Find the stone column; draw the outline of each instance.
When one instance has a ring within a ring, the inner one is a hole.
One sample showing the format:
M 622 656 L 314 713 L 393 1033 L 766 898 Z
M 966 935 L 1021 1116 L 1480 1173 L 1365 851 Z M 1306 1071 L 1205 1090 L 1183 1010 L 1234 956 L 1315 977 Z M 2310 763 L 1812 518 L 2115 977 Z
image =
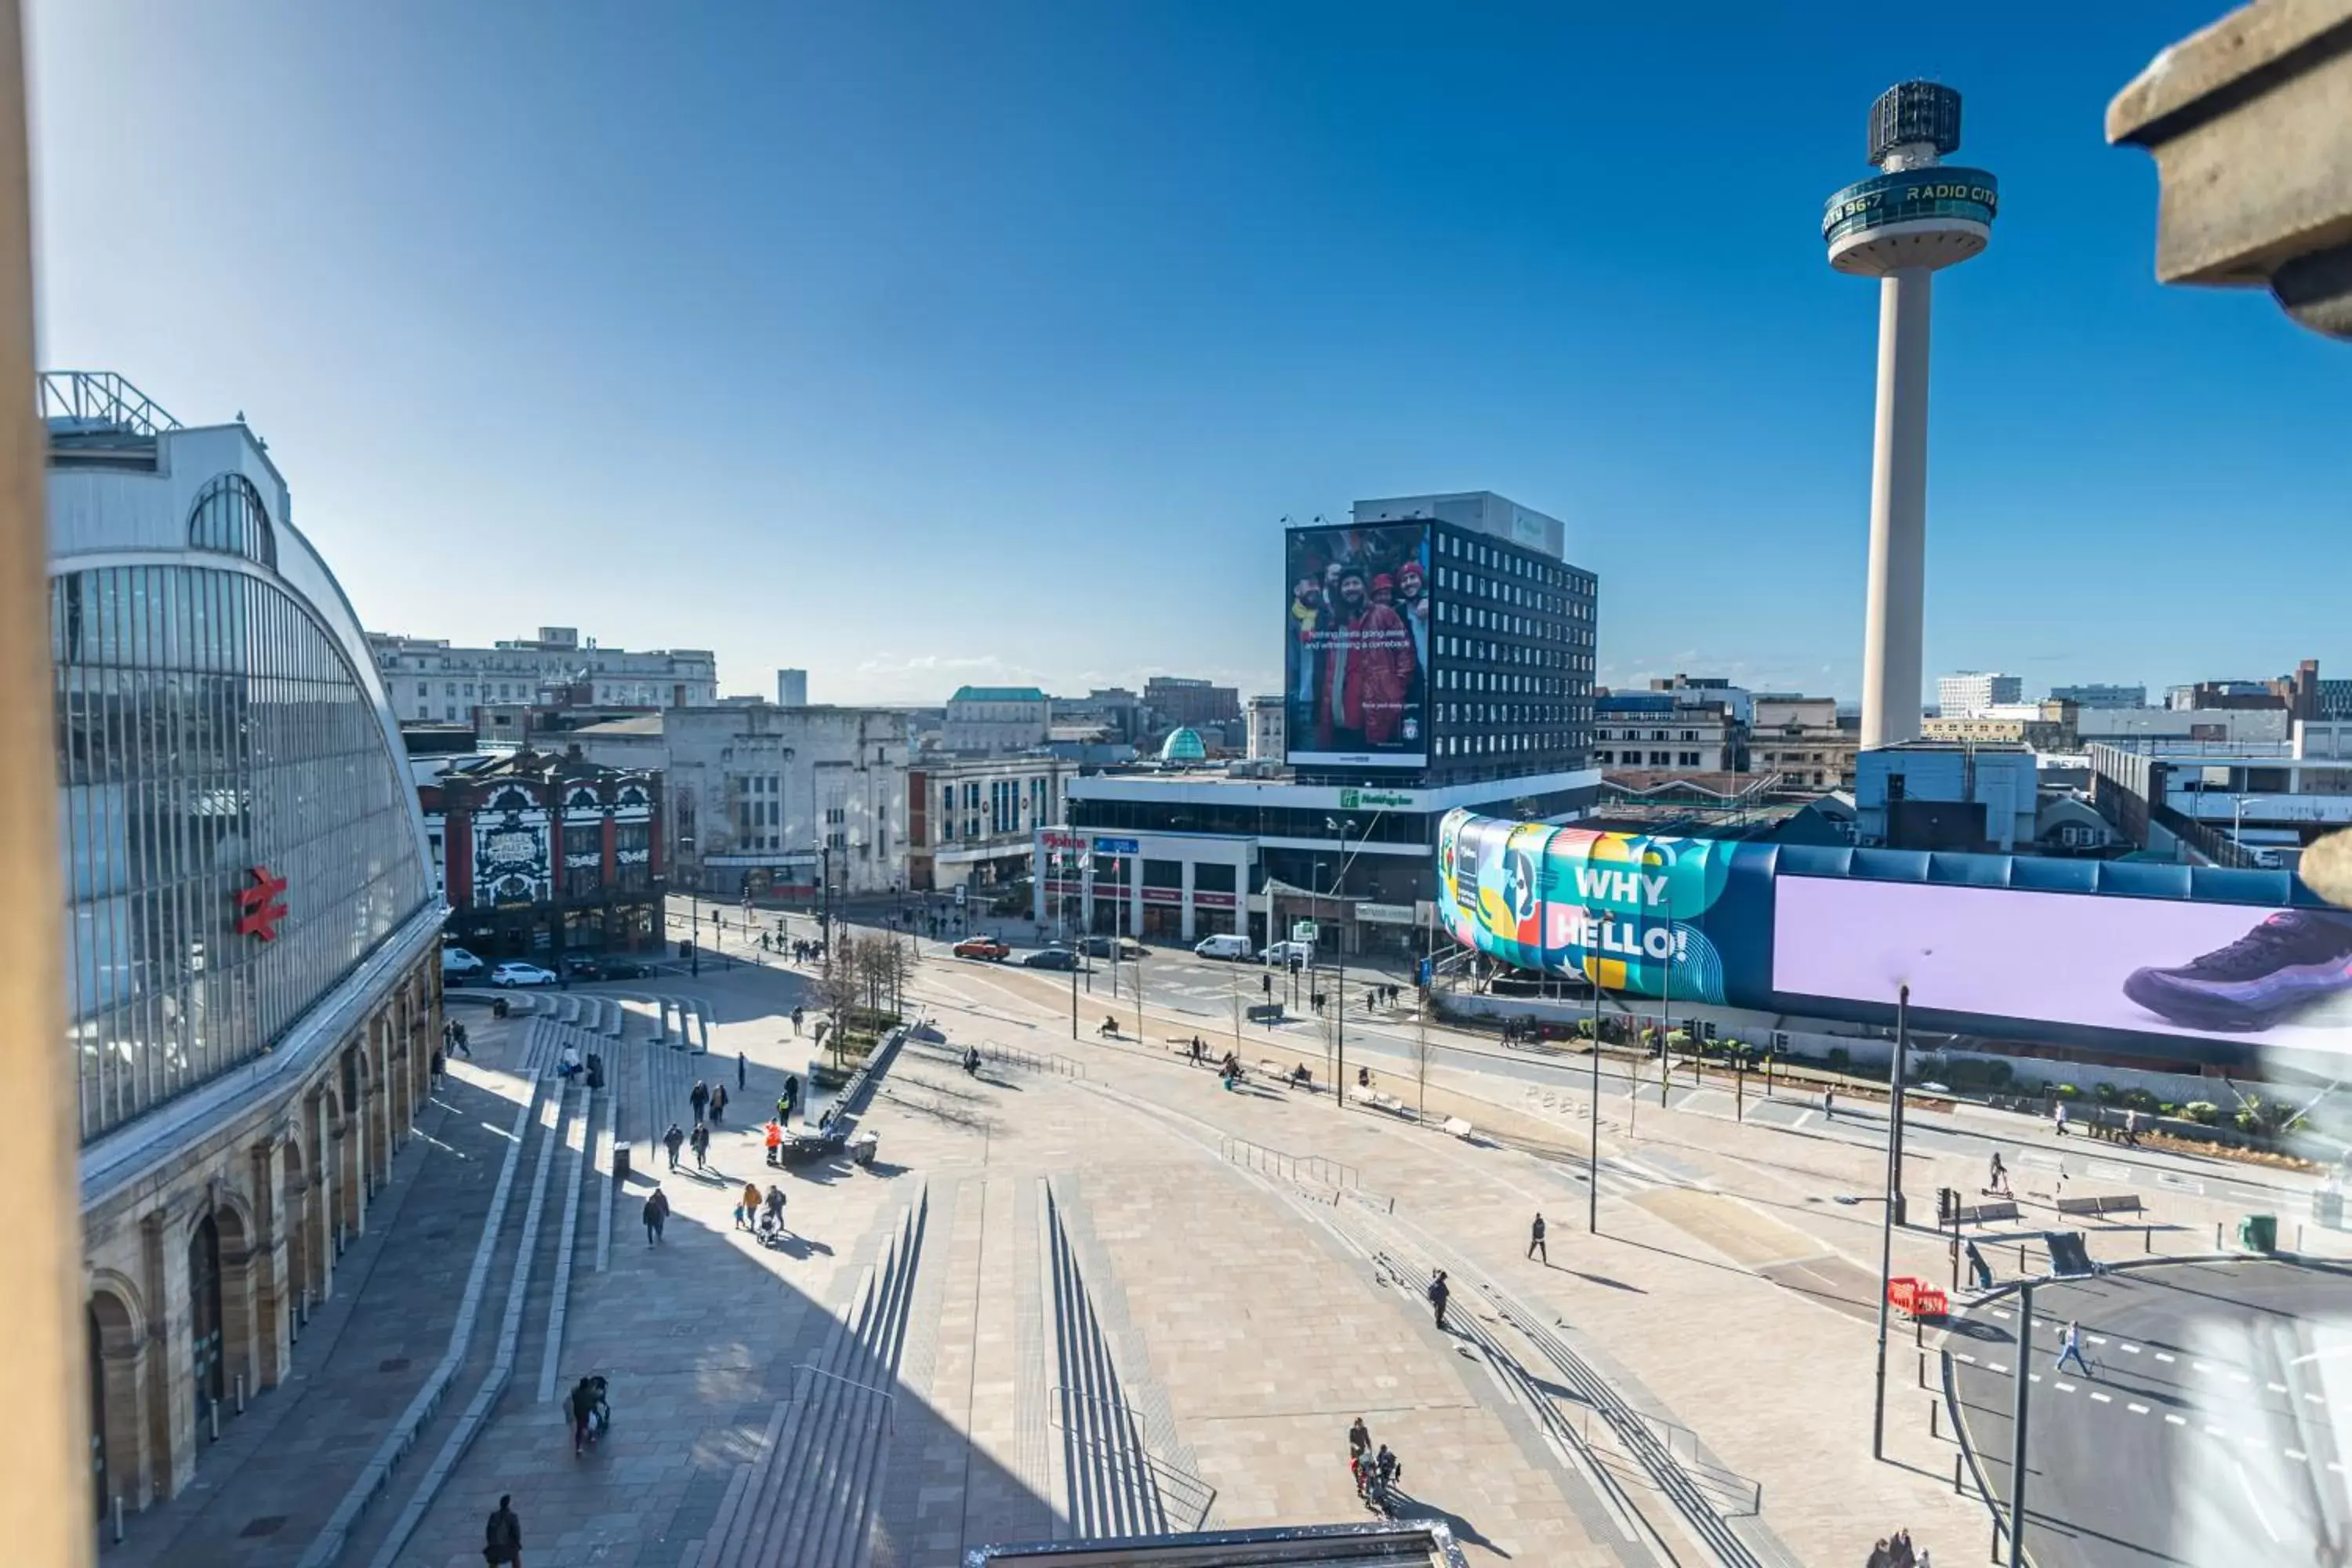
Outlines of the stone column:
M 246 1362 L 248 1394 L 281 1384 L 289 1367 L 293 1300 L 299 1287 L 292 1281 L 289 1262 L 290 1217 L 285 1171 L 284 1128 L 275 1126 L 248 1152 L 257 1234 L 250 1240 L 253 1323 L 252 1340 Z
M 316 1301 L 321 1304 L 332 1299 L 335 1267 L 334 1232 L 338 1187 L 334 1163 L 336 1144 L 331 1128 L 327 1091 L 314 1090 L 306 1106 L 306 1131 L 310 1147 L 306 1163 L 313 1195 L 310 1217 L 312 1227 L 309 1249 L 312 1255 Z
M 157 1358 L 157 1344 L 147 1336 L 144 1323 L 114 1324 L 101 1321 L 100 1372 L 104 1393 L 105 1452 L 110 1490 L 122 1498 L 127 1510 L 144 1510 L 157 1498 L 152 1454 L 151 1401 L 155 1395 L 153 1365 Z
M 191 1303 L 185 1230 L 188 1215 L 183 1202 L 159 1206 L 142 1219 L 142 1279 L 139 1282 L 148 1303 L 145 1440 L 151 1461 L 148 1479 L 154 1496 L 175 1497 L 194 1476 L 196 1420 L 193 1364 Z
M 1181 895 L 1180 935 L 1181 941 L 1188 944 L 1196 941 L 1194 899 L 1195 889 L 1195 862 L 1189 858 L 1181 861 Z

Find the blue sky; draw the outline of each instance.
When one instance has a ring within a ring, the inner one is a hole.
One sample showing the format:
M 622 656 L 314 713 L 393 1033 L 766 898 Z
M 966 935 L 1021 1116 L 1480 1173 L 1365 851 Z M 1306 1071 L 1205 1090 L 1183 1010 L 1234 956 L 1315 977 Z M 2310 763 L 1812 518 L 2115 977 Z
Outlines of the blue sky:
M 373 627 L 477 641 L 565 623 L 614 644 L 715 647 L 728 689 L 766 690 L 776 665 L 805 665 L 816 700 L 935 701 L 962 680 L 1034 680 L 1062 690 L 1173 671 L 1272 689 L 1284 593 L 1277 518 L 1340 514 L 1354 497 L 1486 487 L 1568 520 L 1572 559 L 1601 574 L 1601 678 L 1622 685 L 1676 669 L 1851 697 L 1857 693 L 1875 311 L 1872 285 L 1828 270 L 1817 227 L 1829 192 L 1862 174 L 1866 107 L 1893 80 L 1929 75 L 1967 93 L 1965 162 L 1996 172 L 2004 201 L 1992 250 L 1937 283 L 1927 662 L 2053 681 L 2271 676 L 2307 656 L 2352 674 L 2343 584 L 2352 562 L 2352 356 L 2292 326 L 2263 295 L 2158 289 L 2151 271 L 2157 177 L 2146 154 L 2104 145 L 2104 106 L 2160 47 L 2219 16 L 2221 5 L 1947 5 L 1664 6 L 1637 21 L 1588 21 L 1572 7 L 1085 0 L 858 5 L 254 3 L 34 0 L 30 13 L 45 363 L 121 371 L 189 423 L 247 414 L 289 476 L 297 511 Z

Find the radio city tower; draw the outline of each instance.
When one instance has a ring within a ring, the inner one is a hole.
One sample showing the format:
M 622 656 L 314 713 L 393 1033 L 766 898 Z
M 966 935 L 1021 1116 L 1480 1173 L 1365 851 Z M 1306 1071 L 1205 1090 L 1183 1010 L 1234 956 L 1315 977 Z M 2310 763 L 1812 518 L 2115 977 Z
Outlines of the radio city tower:
M 1837 192 L 1827 204 L 1822 232 L 1834 269 L 1880 279 L 1880 313 L 1861 744 L 1868 749 L 1917 738 L 1921 726 L 1927 434 L 1932 283 L 1936 270 L 1975 257 L 1986 247 L 1998 204 L 1996 181 L 1985 171 L 1939 164 L 1959 146 L 1960 99 L 1956 90 L 1916 80 L 1891 88 L 1874 103 L 1869 119 L 1869 161 L 1884 172 Z

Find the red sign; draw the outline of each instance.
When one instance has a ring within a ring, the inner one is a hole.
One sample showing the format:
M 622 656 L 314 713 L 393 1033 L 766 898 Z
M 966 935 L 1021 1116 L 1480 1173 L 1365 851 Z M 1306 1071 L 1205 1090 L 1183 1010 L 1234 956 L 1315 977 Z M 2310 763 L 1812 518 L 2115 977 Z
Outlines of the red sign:
M 1193 900 L 1197 906 L 1206 908 L 1234 908 L 1236 903 L 1236 895 L 1230 893 L 1195 890 Z
M 1181 888 L 1165 888 L 1147 887 L 1142 889 L 1142 897 L 1145 902 L 1179 903 L 1182 902 L 1183 893 Z
M 234 928 L 237 935 L 257 937 L 266 942 L 276 940 L 278 923 L 286 918 L 289 910 L 280 898 L 289 885 L 284 877 L 274 877 L 266 866 L 248 868 L 255 884 L 236 893 L 239 913 Z

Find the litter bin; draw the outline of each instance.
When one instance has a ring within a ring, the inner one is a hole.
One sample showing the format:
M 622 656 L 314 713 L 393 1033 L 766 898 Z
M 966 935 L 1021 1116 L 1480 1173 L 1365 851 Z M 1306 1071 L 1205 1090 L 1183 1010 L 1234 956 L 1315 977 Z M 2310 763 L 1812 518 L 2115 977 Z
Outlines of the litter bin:
M 2245 1250 L 2268 1254 L 2276 1248 L 2277 1225 L 2275 1215 L 2256 1214 L 2242 1216 L 2238 1228 L 2238 1240 Z
M 613 1177 L 614 1186 L 616 1191 L 626 1187 L 630 1176 L 632 1146 L 624 1141 L 615 1145 L 613 1156 Z
M 2341 1229 L 2343 1226 L 2343 1194 L 2340 1189 L 2324 1188 L 2314 1191 L 2311 1200 L 2311 1217 L 2316 1226 L 2326 1228 Z

